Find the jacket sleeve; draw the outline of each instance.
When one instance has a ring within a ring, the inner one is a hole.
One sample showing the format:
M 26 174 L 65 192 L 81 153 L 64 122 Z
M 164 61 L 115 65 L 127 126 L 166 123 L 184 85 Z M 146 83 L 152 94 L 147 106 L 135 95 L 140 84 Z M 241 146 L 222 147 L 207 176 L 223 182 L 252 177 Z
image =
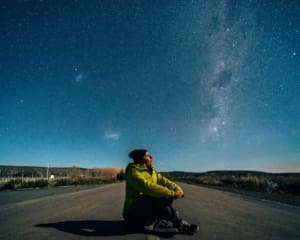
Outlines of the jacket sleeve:
M 135 190 L 146 195 L 159 198 L 160 197 L 166 197 L 166 198 L 170 197 L 174 197 L 175 191 L 171 190 L 166 187 L 153 182 L 152 183 L 151 176 L 148 178 L 144 175 L 148 173 L 136 171 L 132 168 L 128 173 L 126 180 Z
M 171 189 L 176 192 L 181 192 L 183 195 L 184 191 L 183 190 L 179 185 L 165 177 L 161 174 L 157 172 L 157 183 L 164 186 L 169 187 L 167 188 Z

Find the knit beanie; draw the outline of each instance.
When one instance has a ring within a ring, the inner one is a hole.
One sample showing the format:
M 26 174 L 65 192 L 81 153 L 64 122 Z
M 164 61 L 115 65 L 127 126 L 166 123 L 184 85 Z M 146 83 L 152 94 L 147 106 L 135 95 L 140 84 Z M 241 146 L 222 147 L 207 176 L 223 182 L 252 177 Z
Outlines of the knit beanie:
M 146 149 L 136 149 L 132 151 L 128 154 L 129 157 L 133 159 L 135 163 L 136 163 L 140 162 L 147 151 Z

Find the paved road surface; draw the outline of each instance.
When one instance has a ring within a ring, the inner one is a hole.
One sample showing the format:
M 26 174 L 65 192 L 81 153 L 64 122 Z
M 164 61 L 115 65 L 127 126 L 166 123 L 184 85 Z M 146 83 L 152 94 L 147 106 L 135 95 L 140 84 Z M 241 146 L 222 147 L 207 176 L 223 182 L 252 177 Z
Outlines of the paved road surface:
M 128 233 L 122 220 L 121 213 L 124 196 L 124 183 L 118 183 L 76 192 L 63 193 L 15 203 L 11 203 L 0 206 L 0 239 L 20 239 L 24 240 L 57 239 L 111 239 L 125 240 L 145 239 L 152 240 L 162 239 L 162 237 L 140 233 Z M 287 239 L 300 239 L 300 208 L 290 206 L 272 202 L 257 200 L 226 192 L 190 185 L 182 184 L 186 197 L 182 200 L 177 200 L 174 205 L 181 212 L 183 217 L 200 225 L 200 232 L 192 236 L 176 235 L 171 239 L 219 239 L 223 240 L 244 239 L 266 240 Z

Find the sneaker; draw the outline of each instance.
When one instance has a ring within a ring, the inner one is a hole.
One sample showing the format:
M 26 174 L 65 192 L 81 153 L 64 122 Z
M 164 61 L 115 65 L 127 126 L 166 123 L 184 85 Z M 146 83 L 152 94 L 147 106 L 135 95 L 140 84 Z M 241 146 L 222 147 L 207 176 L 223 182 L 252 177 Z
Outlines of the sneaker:
M 187 234 L 193 234 L 199 231 L 199 226 L 194 224 L 191 224 L 186 221 L 182 219 L 180 222 L 178 229 L 180 233 Z
M 172 233 L 174 234 L 179 232 L 177 227 L 176 229 L 175 227 L 174 227 L 172 222 L 170 221 L 168 221 L 164 219 L 160 220 L 156 223 L 154 224 L 153 231 L 159 233 Z
M 149 231 L 153 231 L 155 223 L 154 222 L 152 223 L 146 223 L 144 227 L 144 230 Z

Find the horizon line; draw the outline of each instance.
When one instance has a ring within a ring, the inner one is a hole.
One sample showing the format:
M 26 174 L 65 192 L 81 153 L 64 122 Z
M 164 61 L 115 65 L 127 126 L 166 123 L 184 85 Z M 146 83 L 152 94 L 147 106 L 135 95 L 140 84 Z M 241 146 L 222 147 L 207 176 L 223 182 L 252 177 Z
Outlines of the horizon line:
M 213 169 L 215 170 L 209 169 L 200 171 L 182 170 L 169 170 L 165 171 L 165 170 L 159 172 L 176 172 L 197 173 L 202 173 L 223 171 L 224 172 L 257 172 L 275 174 L 285 174 L 292 173 L 290 174 L 296 173 L 300 173 L 300 169 L 297 168 L 292 170 L 288 169 L 282 170 L 277 169 L 272 170 L 268 170 L 246 169 Z M 119 167 L 111 166 L 85 167 L 73 165 L 74 166 L 55 166 L 51 167 L 47 166 L 27 165 L 8 165 L 2 164 L 4 165 L 0 165 L 0 167 L 22 167 L 43 168 L 73 168 L 94 169 L 124 169 L 123 167 L 117 166 Z

